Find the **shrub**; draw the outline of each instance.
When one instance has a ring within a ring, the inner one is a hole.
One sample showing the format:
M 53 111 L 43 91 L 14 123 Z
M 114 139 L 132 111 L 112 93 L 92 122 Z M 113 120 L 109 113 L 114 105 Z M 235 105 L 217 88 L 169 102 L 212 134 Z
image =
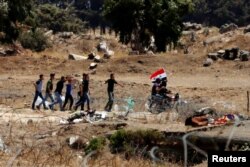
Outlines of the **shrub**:
M 91 140 L 89 144 L 85 149 L 85 153 L 88 154 L 93 151 L 99 151 L 103 149 L 106 143 L 106 141 L 104 137 L 97 137 L 99 138 L 95 138 Z
M 30 31 L 24 32 L 19 36 L 19 40 L 24 48 L 27 48 L 36 51 L 42 51 L 48 47 L 49 47 L 49 44 L 47 38 L 41 30 L 37 29 L 34 31 Z
M 130 131 L 126 131 L 122 129 L 123 130 L 119 130 L 110 137 L 110 146 L 112 151 L 123 151 L 130 154 L 133 152 L 136 152 L 135 148 L 143 148 L 147 146 L 150 147 L 159 144 L 163 143 L 165 140 L 165 135 L 160 132 L 152 130 L 144 130 Z

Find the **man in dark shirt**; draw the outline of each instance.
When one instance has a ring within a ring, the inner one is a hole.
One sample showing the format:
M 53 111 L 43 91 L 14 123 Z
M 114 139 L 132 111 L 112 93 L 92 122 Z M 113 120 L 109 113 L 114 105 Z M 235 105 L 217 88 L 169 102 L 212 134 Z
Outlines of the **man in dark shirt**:
M 81 106 L 81 110 L 84 110 L 84 103 L 87 102 L 87 107 L 89 112 L 90 110 L 90 102 L 89 93 L 90 95 L 89 86 L 89 75 L 87 74 L 83 74 L 83 79 L 81 88 L 80 93 L 80 100 L 75 104 L 74 109 L 77 110 L 78 106 L 82 105 Z
M 110 74 L 110 80 L 109 78 L 106 82 L 105 80 L 105 84 L 108 84 L 107 90 L 109 99 L 107 105 L 106 103 L 105 110 L 109 112 L 110 112 L 112 108 L 114 99 L 114 86 L 115 84 L 119 85 L 123 87 L 121 84 L 117 83 L 117 80 L 116 82 L 114 74 Z
M 62 97 L 62 92 L 65 80 L 65 78 L 66 77 L 62 76 L 60 81 L 57 82 L 56 90 L 55 91 L 56 101 L 53 103 L 49 105 L 50 109 L 54 110 L 53 109 L 53 106 L 58 103 L 59 103 L 60 106 L 60 110 L 63 111 L 63 107 L 62 100 L 61 95 Z
M 50 78 L 47 83 L 46 88 L 46 94 L 44 100 L 45 103 L 47 99 L 50 98 L 51 99 L 51 103 L 55 102 L 54 101 L 54 99 L 52 95 L 53 87 L 53 82 L 55 75 L 56 74 L 52 73 L 50 74 Z M 43 101 L 38 105 L 40 106 L 43 102 Z

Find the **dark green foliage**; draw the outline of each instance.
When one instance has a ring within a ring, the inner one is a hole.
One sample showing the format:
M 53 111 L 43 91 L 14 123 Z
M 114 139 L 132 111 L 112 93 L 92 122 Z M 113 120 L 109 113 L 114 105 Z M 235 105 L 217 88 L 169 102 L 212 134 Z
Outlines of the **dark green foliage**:
M 24 48 L 26 48 L 36 51 L 41 51 L 48 47 L 49 45 L 47 39 L 44 35 L 44 34 L 41 30 L 37 29 L 36 30 L 22 33 L 19 37 L 19 40 Z
M 85 149 L 85 153 L 88 154 L 93 151 L 99 151 L 103 149 L 106 143 L 106 139 L 103 137 L 99 137 L 92 139 L 89 144 Z
M 82 20 L 77 17 L 74 8 L 70 8 L 64 9 L 59 8 L 54 5 L 44 4 L 46 5 L 39 5 L 38 8 L 33 11 L 33 16 L 26 19 L 26 23 L 28 24 L 35 25 L 39 27 L 42 27 L 50 29 L 54 31 L 54 32 L 71 31 L 76 33 L 82 31 L 84 31 L 85 25 L 85 24 Z
M 215 0 L 217 1 L 211 0 L 194 0 L 195 7 L 194 12 L 186 17 L 185 20 L 189 21 L 189 20 L 206 24 L 207 25 L 213 25 L 220 26 L 226 23 L 234 23 L 241 26 L 250 24 L 250 1 L 248 0 Z
M 166 51 L 166 45 L 172 43 L 176 44 L 181 35 L 182 29 L 182 17 L 192 9 L 192 3 L 187 0 L 106 0 L 104 7 L 104 13 L 108 20 L 110 20 L 115 31 L 120 33 L 120 41 L 126 44 L 134 40 L 138 43 L 142 44 L 142 47 L 146 47 L 149 41 L 151 35 L 155 37 L 156 46 L 158 51 Z
M 144 130 L 130 131 L 126 131 L 122 129 L 123 130 L 119 130 L 110 137 L 110 146 L 112 151 L 115 152 L 123 151 L 128 154 L 134 153 L 137 151 L 134 149 L 138 148 L 143 149 L 141 148 L 147 147 L 149 148 L 158 144 L 160 144 L 166 140 L 164 134 L 161 133 L 157 131 L 151 130 Z
M 0 32 L 4 32 L 5 33 L 5 37 L 1 40 L 4 42 L 11 42 L 14 40 L 16 40 L 19 34 L 19 32 L 18 23 L 19 23 L 23 22 L 28 15 L 32 7 L 33 1 L 31 0 L 21 0 L 23 1 L 17 0 L 3 0 L 1 1 L 0 2 Z

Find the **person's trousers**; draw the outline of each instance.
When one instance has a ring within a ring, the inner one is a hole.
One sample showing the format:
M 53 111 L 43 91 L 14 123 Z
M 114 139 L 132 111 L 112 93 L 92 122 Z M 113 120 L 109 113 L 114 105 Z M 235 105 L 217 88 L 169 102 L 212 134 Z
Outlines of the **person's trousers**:
M 65 102 L 64 103 L 63 108 L 65 108 L 68 102 L 69 99 L 70 101 L 70 107 L 69 108 L 71 111 L 73 103 L 74 102 L 73 97 L 71 94 L 66 94 L 65 98 Z
M 55 92 L 56 101 L 54 103 L 50 104 L 51 108 L 53 109 L 53 108 L 55 104 L 59 104 L 61 112 L 63 109 L 63 107 L 61 95 L 57 92 Z
M 34 99 L 32 105 L 32 109 L 35 109 L 35 104 L 37 100 L 37 99 L 39 96 L 42 100 L 43 107 L 46 108 L 45 101 L 41 92 L 36 91 L 35 94 Z M 40 106 L 40 105 L 39 104 L 39 106 Z
M 90 99 L 88 93 L 86 92 L 87 93 L 83 93 L 83 95 L 75 105 L 75 107 L 76 111 L 78 107 L 81 106 L 81 110 L 85 109 L 84 108 L 84 103 L 87 102 L 87 107 L 89 111 L 90 107 Z
M 47 102 L 46 101 L 49 97 L 51 101 L 51 103 L 54 103 L 54 99 L 52 94 L 50 93 L 46 93 L 44 100 L 45 101 L 43 101 L 39 104 L 39 108 L 40 106 L 43 102 Z
M 111 111 L 113 105 L 114 99 L 114 93 L 110 91 L 108 91 L 108 95 L 109 99 L 105 107 L 105 110 L 110 111 Z

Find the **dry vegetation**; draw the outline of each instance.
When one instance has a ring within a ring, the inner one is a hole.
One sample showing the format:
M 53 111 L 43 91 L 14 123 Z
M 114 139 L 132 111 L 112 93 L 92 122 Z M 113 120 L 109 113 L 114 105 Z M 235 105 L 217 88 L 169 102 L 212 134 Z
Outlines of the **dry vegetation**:
M 83 140 L 89 140 L 94 136 L 102 136 L 116 128 L 109 126 L 97 126 L 90 124 L 83 124 L 66 126 L 58 125 L 58 121 L 48 121 L 47 116 L 52 114 L 49 112 L 33 112 L 26 109 L 30 107 L 34 91 L 32 83 L 37 79 L 38 74 L 44 73 L 47 81 L 49 73 L 55 72 L 57 80 L 62 75 L 67 75 L 71 74 L 78 77 L 84 72 L 89 71 L 88 67 L 91 61 L 71 61 L 67 60 L 68 53 L 84 54 L 85 55 L 92 51 L 96 44 L 101 41 L 99 37 L 87 36 L 69 39 L 58 43 L 54 43 L 52 47 L 40 53 L 35 53 L 28 50 L 22 50 L 22 53 L 14 57 L 0 57 L 0 103 L 4 109 L 7 105 L 15 109 L 22 109 L 15 112 L 11 111 L 7 113 L 20 114 L 20 120 L 7 121 L 2 118 L 5 112 L 1 111 L 0 136 L 11 151 L 5 153 L 0 151 L 0 166 L 81 166 L 85 157 L 83 149 L 73 149 L 69 147 L 66 141 L 67 137 L 78 135 Z M 106 86 L 104 82 L 108 77 L 110 72 L 115 72 L 117 80 L 123 84 L 124 88 L 116 87 L 116 98 L 123 99 L 130 97 L 141 100 L 136 103 L 136 111 L 145 111 L 144 103 L 151 89 L 149 78 L 151 73 L 160 67 L 164 67 L 169 75 L 169 87 L 174 92 L 179 92 L 184 99 L 189 99 L 198 103 L 215 107 L 218 111 L 246 114 L 246 91 L 250 89 L 249 80 L 250 74 L 249 72 L 250 66 L 249 62 L 226 61 L 216 62 L 211 67 L 205 68 L 201 65 L 208 52 L 230 47 L 237 46 L 245 50 L 250 50 L 249 46 L 250 36 L 242 34 L 241 29 L 225 37 L 231 41 L 215 43 L 207 47 L 204 47 L 202 41 L 207 38 L 203 34 L 199 34 L 195 43 L 189 42 L 188 36 L 182 39 L 190 44 L 191 53 L 187 55 L 183 55 L 183 50 L 178 49 L 177 53 L 171 52 L 159 54 L 152 56 L 145 55 L 135 56 L 128 56 L 128 49 L 120 44 L 112 37 L 105 36 L 104 38 L 115 52 L 115 56 L 106 62 L 99 64 L 95 75 L 90 76 L 90 82 L 91 96 L 99 100 L 93 103 L 93 108 L 102 110 L 106 102 Z M 127 166 L 134 167 L 141 166 L 145 167 L 154 165 L 150 160 L 136 157 L 126 160 L 123 154 L 118 155 L 109 153 L 108 148 L 106 148 L 97 156 L 93 156 L 89 161 L 89 166 L 113 166 L 111 167 Z M 22 122 L 23 114 L 34 116 L 45 116 L 43 122 L 39 121 Z M 163 163 L 165 164 L 154 164 L 157 166 L 182 166 L 179 164 Z M 55 117 L 65 116 L 69 113 L 64 113 L 54 112 Z M 209 37 L 216 35 L 218 30 L 212 29 L 213 31 Z M 205 162 L 196 167 L 200 167 L 207 166 Z

